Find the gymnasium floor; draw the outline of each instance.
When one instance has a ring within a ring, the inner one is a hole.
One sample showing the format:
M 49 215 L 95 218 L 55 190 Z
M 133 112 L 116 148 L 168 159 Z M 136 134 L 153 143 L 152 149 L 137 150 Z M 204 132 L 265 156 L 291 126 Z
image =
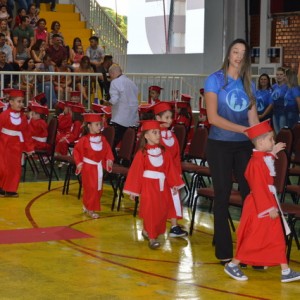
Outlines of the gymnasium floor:
M 284 284 L 280 282 L 280 268 L 276 267 L 263 271 L 256 271 L 249 268 L 244 271 L 249 277 L 249 282 L 238 282 L 230 278 L 223 272 L 223 268 L 214 257 L 214 250 L 212 246 L 212 215 L 207 212 L 208 203 L 203 202 L 196 215 L 196 226 L 193 236 L 186 238 L 168 238 L 167 234 L 161 237 L 162 248 L 151 251 L 141 235 L 142 220 L 133 217 L 133 202 L 126 197 L 119 212 L 110 210 L 112 191 L 109 185 L 104 186 L 104 196 L 102 200 L 102 210 L 100 219 L 92 220 L 81 213 L 81 201 L 77 199 L 78 183 L 74 181 L 71 185 L 69 195 L 62 195 L 62 181 L 54 181 L 51 190 L 47 192 L 47 182 L 21 182 L 19 189 L 20 198 L 0 198 L 0 255 L 1 259 L 0 276 L 1 280 L 0 299 L 99 299 L 103 300 L 152 299 L 158 300 L 175 299 L 299 299 L 300 291 L 300 282 L 288 283 Z M 300 252 L 293 247 L 291 267 L 300 271 Z M 180 222 L 188 229 L 191 215 L 190 210 L 185 207 L 184 220 Z

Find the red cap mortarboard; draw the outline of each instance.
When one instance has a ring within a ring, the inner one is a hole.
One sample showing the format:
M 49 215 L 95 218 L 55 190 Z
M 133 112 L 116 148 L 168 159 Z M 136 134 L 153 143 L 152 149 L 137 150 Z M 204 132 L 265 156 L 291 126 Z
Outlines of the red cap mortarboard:
M 101 110 L 102 108 L 102 112 L 103 112 L 107 115 L 111 115 L 112 112 L 111 107 L 112 106 L 102 106 Z
M 171 103 L 167 102 L 161 102 L 163 101 L 156 103 L 158 104 L 153 105 L 153 110 L 155 115 L 156 115 L 162 112 L 167 111 L 171 111 L 172 109 Z
M 178 108 L 186 108 L 190 105 L 189 104 L 188 102 L 180 101 L 174 101 L 173 103 L 173 107 L 174 106 Z
M 160 122 L 155 120 L 143 120 L 142 122 L 141 120 L 142 128 L 141 126 L 141 131 L 145 131 L 153 129 L 159 129 L 160 131 L 161 126 L 160 128 L 161 123 L 162 123 L 164 122 Z
M 146 112 L 147 112 L 152 109 L 153 105 L 154 104 L 150 104 L 146 103 L 148 104 L 140 104 L 138 108 L 138 111 L 143 113 Z
M 57 101 L 56 106 L 56 108 L 62 109 L 63 110 L 65 108 L 66 104 L 64 101 Z
M 44 98 L 46 98 L 46 97 L 45 93 L 41 93 L 37 95 L 33 98 L 38 102 Z
M 8 94 L 14 89 L 12 88 L 5 88 L 1 91 L 3 91 L 3 94 Z
M 102 105 L 94 103 L 92 103 L 92 110 L 96 112 L 100 112 L 98 113 L 102 112 Z
M 24 97 L 24 93 L 25 94 L 23 90 L 20 90 L 14 89 L 10 91 L 9 96 L 12 97 Z
M 102 117 L 101 114 L 97 113 L 85 113 L 83 114 L 84 122 L 98 122 L 102 121 Z
M 33 111 L 40 114 L 48 115 L 49 113 L 49 112 L 48 108 L 39 104 L 35 102 L 31 102 L 30 107 L 31 111 Z
M 154 86 L 151 86 L 147 89 L 150 91 L 154 90 L 155 91 L 159 93 L 160 93 L 160 91 L 164 88 L 162 88 L 158 86 L 152 85 Z
M 251 139 L 251 140 L 259 136 L 269 132 L 273 131 L 272 127 L 270 125 L 270 119 L 269 119 L 250 127 L 243 132 L 246 132 L 248 135 L 249 139 Z
M 77 97 L 75 96 L 80 97 L 81 96 L 81 92 L 79 91 L 71 91 L 70 93 L 70 97 Z
M 72 111 L 73 112 L 80 113 L 84 113 L 85 111 L 85 107 L 81 104 L 79 103 L 75 105 L 76 104 L 74 104 L 70 106 Z
M 182 94 L 181 97 L 181 101 L 190 101 L 192 97 L 190 95 L 186 94 Z

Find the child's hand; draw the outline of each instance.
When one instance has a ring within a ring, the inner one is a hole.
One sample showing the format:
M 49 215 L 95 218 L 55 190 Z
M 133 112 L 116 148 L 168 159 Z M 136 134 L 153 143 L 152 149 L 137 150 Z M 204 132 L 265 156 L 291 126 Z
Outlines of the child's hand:
M 273 155 L 277 158 L 278 158 L 276 154 L 281 151 L 285 149 L 286 147 L 286 143 L 280 142 L 276 144 L 275 144 L 271 152 L 272 152 Z
M 80 165 L 77 165 L 75 173 L 75 175 L 79 175 L 81 173 L 83 164 L 78 164 Z
M 135 200 L 135 198 L 136 196 L 132 194 L 129 195 L 129 196 L 131 200 Z
M 177 187 L 173 187 L 172 190 L 172 194 L 175 195 L 178 193 L 178 188 Z
M 276 219 L 279 215 L 278 210 L 274 208 L 275 209 L 272 209 L 269 213 L 270 218 L 272 219 Z
M 113 162 L 112 160 L 108 160 L 107 163 L 107 170 L 110 174 L 112 172 Z

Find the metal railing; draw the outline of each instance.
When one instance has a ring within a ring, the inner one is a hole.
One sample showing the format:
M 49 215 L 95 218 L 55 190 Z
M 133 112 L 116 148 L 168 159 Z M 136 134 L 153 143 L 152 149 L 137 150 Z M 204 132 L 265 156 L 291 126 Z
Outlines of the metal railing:
M 126 38 L 108 14 L 101 7 L 96 0 L 70 0 L 76 7 L 87 23 L 88 27 L 92 29 L 102 42 L 105 49 L 105 53 L 113 55 L 114 62 L 118 63 L 124 71 L 126 70 L 127 56 L 127 44 L 128 42 Z

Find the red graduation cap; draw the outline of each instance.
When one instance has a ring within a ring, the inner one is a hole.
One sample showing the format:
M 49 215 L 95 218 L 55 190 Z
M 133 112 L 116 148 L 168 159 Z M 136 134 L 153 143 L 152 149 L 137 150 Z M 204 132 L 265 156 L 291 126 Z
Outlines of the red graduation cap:
M 33 98 L 38 102 L 40 102 L 40 100 L 44 99 L 42 98 L 46 98 L 46 97 L 45 93 L 41 93 L 37 95 Z
M 159 129 L 160 131 L 161 126 L 160 128 L 161 123 L 162 123 L 164 122 L 160 122 L 155 120 L 144 120 L 139 122 L 142 124 L 141 129 L 141 131 L 145 131 L 153 129 Z
M 103 105 L 101 109 L 102 109 L 102 113 L 103 112 L 107 115 L 111 115 L 112 113 L 111 106 L 107 106 Z
M 10 91 L 9 96 L 12 97 L 24 97 L 25 94 L 23 90 L 14 89 Z
M 102 111 L 102 105 L 94 103 L 92 103 L 92 109 L 93 111 L 101 113 Z
M 56 109 L 57 108 L 64 110 L 64 109 L 66 105 L 67 104 L 63 101 L 59 101 L 61 100 L 57 101 L 56 105 Z
M 81 96 L 81 92 L 79 91 L 71 91 L 70 93 L 70 97 L 80 97 Z
M 184 101 L 189 102 L 192 98 L 190 95 L 186 94 L 182 94 L 181 97 L 181 101 Z
M 70 106 L 73 113 L 74 112 L 79 113 L 83 113 L 85 112 L 85 108 L 82 104 L 78 103 L 79 104 L 73 104 Z
M 91 122 L 98 122 L 102 121 L 102 115 L 98 113 L 85 113 L 83 114 L 84 122 L 90 123 Z
M 160 92 L 163 88 L 159 86 L 154 85 L 152 86 L 151 86 L 147 89 L 150 91 L 154 90 L 155 91 L 159 93 L 160 93 Z
M 142 113 L 147 112 L 152 109 L 153 105 L 154 104 L 144 103 L 142 105 L 141 103 L 138 107 L 138 111 Z
M 264 121 L 246 129 L 244 132 L 246 132 L 248 135 L 249 139 L 251 139 L 251 140 L 259 136 L 269 132 L 273 131 L 273 130 L 270 124 L 270 119 L 268 119 Z
M 181 108 L 187 108 L 190 104 L 188 102 L 180 101 L 173 101 L 172 103 L 174 107 Z
M 166 102 L 160 101 L 162 102 L 159 102 L 154 105 L 153 106 L 153 110 L 155 115 L 156 115 L 162 112 L 167 111 L 171 111 L 172 109 L 172 103 L 170 102 Z
M 8 94 L 14 89 L 12 88 L 5 88 L 1 91 L 3 91 L 3 94 Z
M 31 111 L 33 111 L 40 114 L 48 115 L 49 113 L 49 111 L 47 107 L 41 105 L 36 102 L 32 102 L 31 101 L 30 106 Z

